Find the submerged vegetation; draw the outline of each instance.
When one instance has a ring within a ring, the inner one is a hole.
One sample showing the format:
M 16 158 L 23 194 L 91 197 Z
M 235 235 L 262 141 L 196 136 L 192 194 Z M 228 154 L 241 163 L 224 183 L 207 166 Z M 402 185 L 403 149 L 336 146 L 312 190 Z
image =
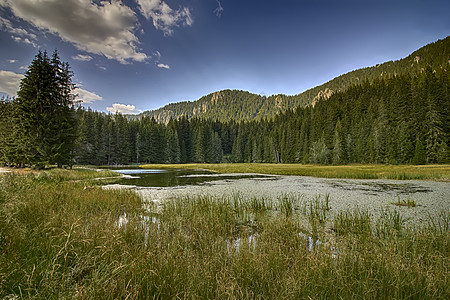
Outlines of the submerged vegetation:
M 82 179 L 94 178 L 92 171 L 51 170 L 27 175 L 4 174 L 0 178 L 0 298 L 149 298 L 232 299 L 253 298 L 282 299 L 353 298 L 379 299 L 383 298 L 448 299 L 450 295 L 448 274 L 450 250 L 449 212 L 442 212 L 441 218 L 434 218 L 424 225 L 408 226 L 395 206 L 389 206 L 376 217 L 364 209 L 335 212 L 327 200 L 334 195 L 322 195 L 310 200 L 298 194 L 279 195 L 276 199 L 262 198 L 246 198 L 238 193 L 226 198 L 204 196 L 179 198 L 157 205 L 151 203 L 145 206 L 134 192 L 105 190 L 95 187 L 95 180 L 88 183 L 95 188 L 84 189 L 86 182 L 73 180 L 81 175 Z

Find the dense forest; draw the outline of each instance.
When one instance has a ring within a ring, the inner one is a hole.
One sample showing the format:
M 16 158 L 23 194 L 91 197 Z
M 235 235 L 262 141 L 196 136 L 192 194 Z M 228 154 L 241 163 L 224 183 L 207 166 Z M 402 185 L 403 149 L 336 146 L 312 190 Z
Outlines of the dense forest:
M 342 92 L 335 93 L 329 98 L 320 100 L 314 105 L 286 111 L 272 119 L 236 122 L 222 122 L 199 118 L 186 118 L 172 119 L 166 124 L 158 123 L 154 118 L 144 117 L 138 120 L 129 120 L 121 114 L 112 115 L 80 109 L 76 113 L 79 121 L 77 146 L 74 157 L 77 164 L 174 163 L 197 162 L 264 162 L 337 164 L 354 163 L 383 163 L 398 164 L 413 163 L 417 164 L 449 162 L 450 105 L 450 85 L 448 70 L 433 71 L 427 68 L 413 76 L 406 74 L 357 84 Z
M 412 64 L 406 60 L 394 63 L 389 76 L 379 76 L 353 82 L 344 90 L 337 89 L 333 92 L 318 93 L 311 104 L 300 104 L 295 108 L 283 107 L 286 98 L 274 95 L 273 116 L 267 117 L 236 117 L 239 113 L 251 114 L 252 110 L 242 110 L 242 102 L 236 101 L 228 104 L 231 110 L 222 112 L 223 120 L 205 115 L 191 116 L 183 114 L 179 117 L 168 116 L 163 120 L 146 115 L 133 118 L 119 114 L 107 114 L 84 109 L 73 102 L 71 74 L 68 64 L 60 62 L 56 51 L 52 58 L 40 52 L 30 66 L 21 85 L 17 98 L 6 98 L 0 100 L 0 164 L 44 166 L 50 164 L 67 165 L 78 164 L 111 165 L 138 163 L 241 162 L 311 163 L 324 164 L 371 163 L 405 164 L 450 163 L 450 105 L 448 59 L 448 38 L 425 47 L 415 52 L 429 58 L 424 66 L 420 62 L 424 58 L 416 58 Z M 258 105 L 257 97 L 247 92 L 223 91 L 212 95 L 208 101 L 218 102 L 232 95 L 238 95 L 253 100 L 249 102 Z M 410 64 L 398 69 L 408 71 L 393 71 L 400 63 Z M 343 80 L 350 77 L 341 76 L 334 80 Z M 387 63 L 378 67 L 382 69 L 391 64 Z M 367 68 L 368 75 L 374 68 Z
M 335 92 L 344 91 L 351 86 L 367 81 L 372 82 L 377 79 L 389 78 L 396 75 L 413 75 L 429 66 L 433 70 L 437 70 L 447 66 L 450 58 L 450 36 L 422 47 L 405 58 L 395 61 L 390 61 L 371 67 L 355 70 L 337 77 L 323 84 L 296 95 L 281 95 L 266 96 L 254 94 L 245 91 L 233 90 L 225 90 L 209 94 L 195 101 L 187 101 L 169 104 L 159 109 L 144 112 L 136 117 L 131 116 L 129 118 L 154 117 L 156 121 L 166 123 L 172 118 L 176 119 L 184 115 L 189 118 L 198 117 L 216 120 L 223 122 L 234 121 L 244 121 L 269 119 L 286 110 L 310 105 L 322 97 L 327 98 Z

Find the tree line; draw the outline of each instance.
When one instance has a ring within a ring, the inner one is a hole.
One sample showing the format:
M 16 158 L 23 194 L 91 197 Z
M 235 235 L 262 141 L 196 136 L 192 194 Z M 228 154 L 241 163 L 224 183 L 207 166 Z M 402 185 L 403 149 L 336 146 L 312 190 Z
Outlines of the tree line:
M 133 118 L 119 114 L 106 114 L 79 107 L 75 109 L 70 94 L 71 83 L 68 65 L 60 63 L 56 55 L 50 59 L 43 54 L 32 64 L 23 81 L 17 99 L 2 99 L 0 107 L 0 163 L 20 165 L 71 164 L 113 165 L 136 163 L 179 163 L 196 162 L 200 163 L 243 162 L 338 164 L 357 163 L 419 164 L 432 163 L 448 163 L 450 159 L 449 149 L 450 117 L 449 75 L 446 68 L 432 70 L 429 66 L 414 74 L 403 74 L 355 84 L 344 91 L 334 93 L 331 97 L 320 99 L 313 105 L 286 110 L 271 118 L 249 121 L 235 121 L 221 122 L 214 119 L 181 117 L 162 123 L 149 116 Z M 49 81 L 37 88 L 33 86 L 33 76 L 42 60 L 49 70 Z M 57 89 L 57 93 L 48 92 L 48 85 Z
M 328 99 L 319 100 L 316 105 L 286 111 L 271 119 L 243 122 L 221 122 L 208 119 L 183 117 L 169 120 L 167 124 L 158 123 L 155 119 L 145 116 L 139 119 L 131 119 L 119 114 L 107 114 L 80 109 L 76 112 L 79 123 L 75 160 L 80 164 L 172 163 L 203 162 L 213 163 L 224 162 L 310 163 L 329 164 L 363 163 L 416 164 L 449 162 L 450 103 L 448 70 L 435 72 L 428 68 L 413 76 L 408 74 L 356 84 L 344 92 L 335 93 Z

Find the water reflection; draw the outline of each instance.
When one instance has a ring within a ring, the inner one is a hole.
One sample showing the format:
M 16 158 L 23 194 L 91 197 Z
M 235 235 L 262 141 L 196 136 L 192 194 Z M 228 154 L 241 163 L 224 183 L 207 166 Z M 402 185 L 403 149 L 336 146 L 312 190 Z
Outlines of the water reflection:
M 204 184 L 210 182 L 220 180 L 233 180 L 245 178 L 262 179 L 275 179 L 271 176 L 250 174 L 219 174 L 204 170 L 169 169 L 144 169 L 118 168 L 110 170 L 126 175 L 126 176 L 117 179 L 115 183 L 123 185 L 132 185 L 140 187 L 169 187 Z

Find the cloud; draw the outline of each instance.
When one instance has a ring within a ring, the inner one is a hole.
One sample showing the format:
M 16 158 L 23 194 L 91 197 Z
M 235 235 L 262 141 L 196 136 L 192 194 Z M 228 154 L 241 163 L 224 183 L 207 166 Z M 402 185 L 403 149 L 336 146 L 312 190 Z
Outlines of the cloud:
M 170 66 L 166 64 L 161 64 L 161 63 L 157 65 L 159 68 L 170 69 Z
M 19 89 L 20 83 L 24 76 L 23 74 L 17 74 L 13 72 L 0 70 L 0 92 L 3 92 L 11 96 L 15 96 L 17 92 Z
M 14 59 L 11 59 L 7 61 L 12 64 L 17 62 L 18 61 Z
M 16 36 L 20 36 L 29 38 L 36 41 L 38 39 L 37 38 L 36 34 L 28 32 L 28 31 L 20 27 L 16 27 L 12 25 L 12 23 L 8 20 L 2 17 L 0 17 L 0 28 L 2 28 L 2 30 L 5 30 Z M 0 6 L 6 5 L 1 3 L 0 1 Z
M 91 56 L 87 55 L 77 54 L 79 55 L 73 56 L 72 55 L 72 59 L 80 61 L 89 61 L 93 59 Z
M 216 0 L 216 1 L 218 5 L 218 7 L 213 11 L 216 15 L 216 16 L 220 18 L 222 14 L 222 13 L 224 10 L 222 6 L 220 1 L 218 0 Z
M 166 2 L 158 0 L 137 0 L 139 7 L 140 11 L 145 18 L 149 20 L 152 19 L 154 27 L 159 30 L 163 31 L 164 35 L 169 36 L 173 34 L 173 28 L 181 25 L 186 26 L 192 26 L 193 22 L 193 18 L 188 7 L 181 7 L 177 10 L 172 9 Z
M 137 18 L 134 12 L 120 1 L 115 0 L 109 1 L 100 1 L 98 5 L 92 1 L 82 0 L 9 0 L 0 0 L 0 6 L 9 7 L 14 15 L 26 21 L 42 31 L 49 32 L 58 36 L 65 41 L 75 45 L 78 49 L 92 54 L 103 55 L 109 59 L 116 60 L 124 64 L 133 61 L 142 62 L 147 59 L 147 55 L 138 48 L 139 41 L 134 32 L 137 26 Z
M 111 106 L 113 107 L 107 107 L 106 110 L 112 113 L 118 113 L 116 112 L 123 114 L 135 114 L 139 112 L 140 111 L 137 111 L 134 105 L 128 105 L 116 103 L 115 103 Z
M 12 39 L 16 42 L 20 43 L 20 42 L 33 46 L 33 47 L 38 48 L 38 45 L 34 42 L 27 38 L 17 37 L 19 36 L 11 36 Z
M 94 101 L 99 101 L 104 99 L 100 96 L 92 92 L 79 88 L 75 88 L 72 93 L 77 95 L 77 96 L 75 100 L 82 101 L 82 103 L 91 103 Z
M 156 60 L 159 61 L 161 58 L 161 53 L 159 51 L 155 51 L 154 53 L 153 51 L 153 55 L 154 55 Z

